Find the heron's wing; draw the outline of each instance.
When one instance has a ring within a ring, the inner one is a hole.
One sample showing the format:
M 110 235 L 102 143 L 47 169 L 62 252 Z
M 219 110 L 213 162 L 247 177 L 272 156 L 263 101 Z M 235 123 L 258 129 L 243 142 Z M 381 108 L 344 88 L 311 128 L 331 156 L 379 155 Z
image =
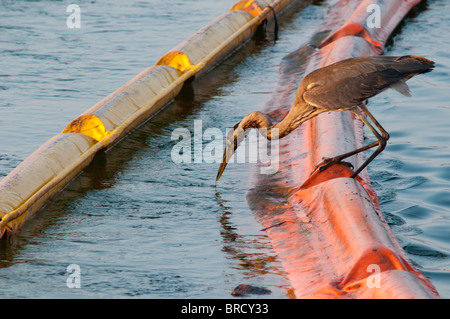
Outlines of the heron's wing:
M 307 86 L 303 93 L 303 97 L 305 101 L 317 107 L 332 110 L 346 109 L 354 106 L 369 98 L 374 96 L 391 87 L 403 94 L 409 95 L 409 89 L 405 82 L 411 77 L 420 73 L 426 72 L 430 69 L 430 65 L 423 61 L 410 56 L 402 57 L 379 56 L 375 57 L 364 57 L 345 60 L 317 70 L 305 77 Z
M 324 73 L 323 77 L 320 78 L 303 93 L 303 97 L 308 103 L 320 108 L 324 108 L 332 110 L 344 109 L 352 107 L 359 104 L 365 100 L 378 94 L 394 83 L 401 79 L 401 75 L 397 72 L 393 70 L 387 70 L 379 71 L 375 70 L 368 72 L 362 69 L 354 69 L 361 65 L 354 66 L 344 66 L 337 72 L 334 70 L 328 74 Z

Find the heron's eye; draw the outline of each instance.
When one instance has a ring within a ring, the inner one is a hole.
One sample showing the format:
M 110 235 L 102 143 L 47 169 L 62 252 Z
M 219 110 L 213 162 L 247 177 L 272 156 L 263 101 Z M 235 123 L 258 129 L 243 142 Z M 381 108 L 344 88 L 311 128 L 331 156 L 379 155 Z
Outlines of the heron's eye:
M 317 86 L 319 84 L 315 83 L 313 83 L 309 84 L 306 88 L 306 90 L 309 90 Z

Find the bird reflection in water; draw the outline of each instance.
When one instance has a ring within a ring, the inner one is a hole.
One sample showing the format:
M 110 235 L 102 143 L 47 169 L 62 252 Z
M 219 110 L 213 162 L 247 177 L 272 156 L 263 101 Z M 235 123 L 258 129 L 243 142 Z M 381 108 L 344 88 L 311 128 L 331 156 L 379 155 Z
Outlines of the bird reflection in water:
M 271 247 L 269 240 L 265 232 L 260 234 L 251 235 L 241 234 L 237 231 L 237 226 L 233 224 L 231 220 L 232 214 L 232 209 L 226 205 L 226 200 L 222 199 L 220 192 L 216 192 L 216 199 L 219 206 L 219 210 L 220 214 L 219 221 L 222 226 L 221 235 L 223 239 L 223 246 L 222 251 L 229 255 L 232 260 L 236 262 L 236 267 L 243 271 L 244 278 L 252 284 L 254 278 L 271 275 L 280 276 L 286 279 L 286 273 L 279 263 L 275 254 L 268 253 L 268 247 Z M 291 287 L 287 285 L 279 288 L 286 291 L 287 298 L 294 298 L 293 291 Z M 246 283 L 236 282 L 235 287 L 239 284 L 248 284 Z

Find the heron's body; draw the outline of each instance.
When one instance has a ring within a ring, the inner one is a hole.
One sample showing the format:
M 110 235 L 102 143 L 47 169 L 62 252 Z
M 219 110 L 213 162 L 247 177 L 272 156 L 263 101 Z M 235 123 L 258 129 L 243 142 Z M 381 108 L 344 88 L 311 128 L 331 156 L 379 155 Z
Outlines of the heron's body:
M 419 74 L 431 71 L 434 66 L 434 62 L 418 56 L 367 56 L 347 59 L 319 69 L 305 76 L 298 87 L 296 99 L 288 114 L 280 123 L 273 124 L 267 116 L 260 112 L 253 112 L 244 117 L 235 127 L 228 139 L 222 163 L 217 176 L 217 181 L 223 172 L 229 159 L 246 134 L 238 134 L 252 128 L 263 128 L 268 130 L 261 131 L 268 139 L 284 137 L 294 130 L 304 122 L 324 112 L 349 110 L 358 115 L 377 137 L 378 141 L 352 152 L 340 155 L 324 161 L 325 167 L 357 153 L 378 145 L 378 149 L 352 176 L 354 177 L 377 155 L 383 150 L 389 137 L 387 133 L 365 107 L 365 101 L 389 88 L 393 88 L 405 95 L 409 95 L 409 90 L 405 82 L 412 77 Z M 360 109 L 366 113 L 378 129 L 379 133 L 361 114 Z

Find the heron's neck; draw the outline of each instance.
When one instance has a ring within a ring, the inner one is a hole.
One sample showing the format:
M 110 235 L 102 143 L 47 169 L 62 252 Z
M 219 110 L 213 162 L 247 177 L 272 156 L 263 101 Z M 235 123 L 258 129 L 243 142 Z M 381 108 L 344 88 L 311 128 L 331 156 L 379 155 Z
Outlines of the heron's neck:
M 298 113 L 292 110 L 287 114 L 283 120 L 278 123 L 271 125 L 267 132 L 267 139 L 279 139 L 284 137 L 290 133 L 303 123 L 313 117 L 311 112 L 304 114 L 299 115 Z

